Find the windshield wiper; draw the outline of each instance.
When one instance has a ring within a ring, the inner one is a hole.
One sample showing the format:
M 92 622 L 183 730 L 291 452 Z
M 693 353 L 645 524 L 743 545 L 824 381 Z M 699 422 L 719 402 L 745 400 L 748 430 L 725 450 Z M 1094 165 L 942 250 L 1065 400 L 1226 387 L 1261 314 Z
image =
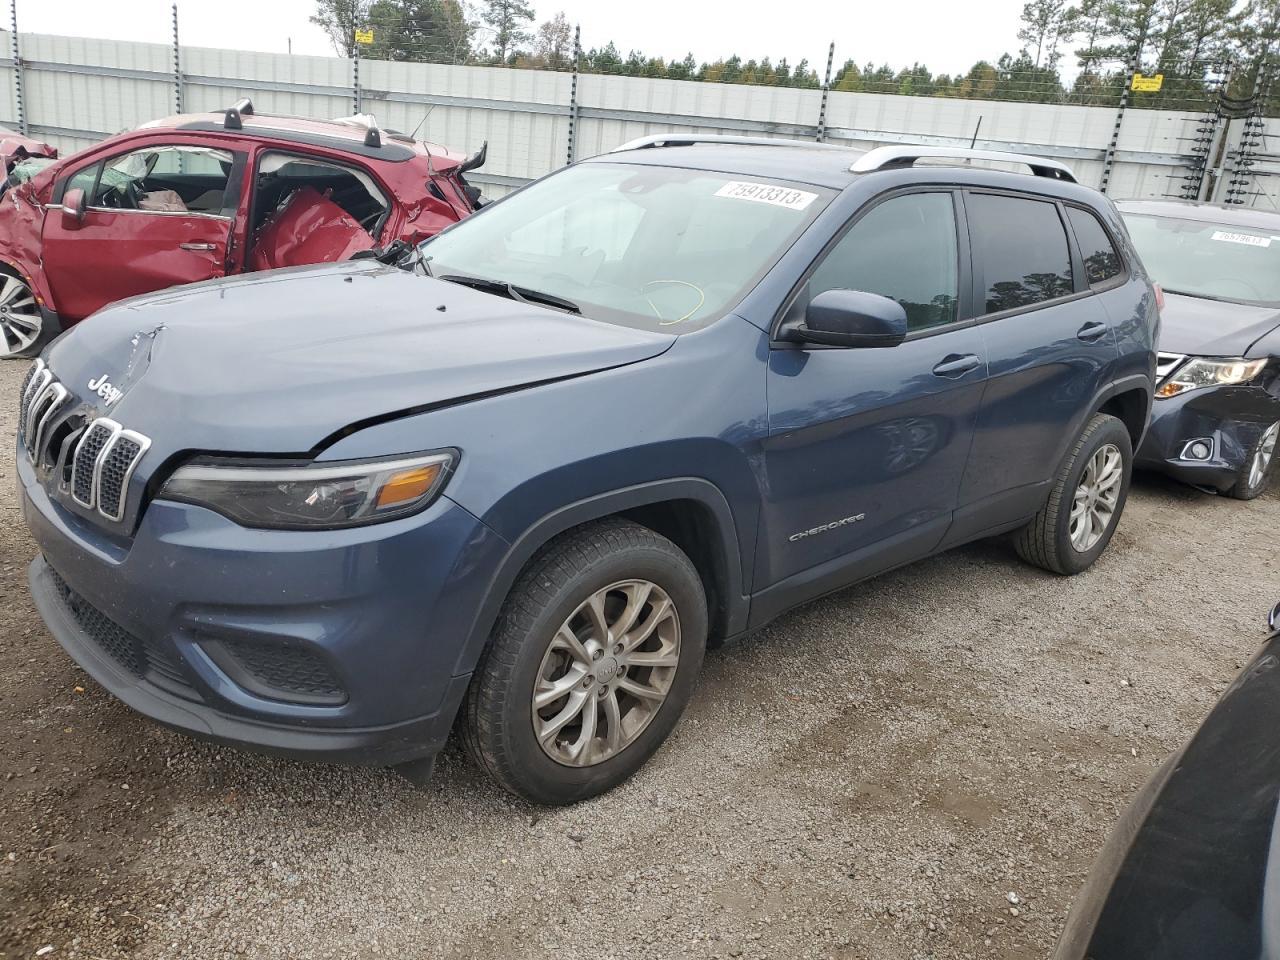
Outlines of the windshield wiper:
M 515 301 L 534 305 L 544 305 L 581 315 L 581 308 L 573 301 L 548 293 L 521 286 L 514 285 L 506 281 L 483 278 L 457 274 L 445 274 L 435 278 L 442 280 L 505 296 Z

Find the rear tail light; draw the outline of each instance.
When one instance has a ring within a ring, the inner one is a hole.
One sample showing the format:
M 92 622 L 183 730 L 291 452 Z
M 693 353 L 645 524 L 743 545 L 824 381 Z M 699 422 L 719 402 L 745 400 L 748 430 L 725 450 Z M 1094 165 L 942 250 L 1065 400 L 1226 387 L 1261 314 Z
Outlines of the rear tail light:
M 1162 313 L 1165 307 L 1165 299 L 1164 292 L 1160 284 L 1156 283 L 1153 286 L 1155 296 L 1156 304 L 1158 311 Z

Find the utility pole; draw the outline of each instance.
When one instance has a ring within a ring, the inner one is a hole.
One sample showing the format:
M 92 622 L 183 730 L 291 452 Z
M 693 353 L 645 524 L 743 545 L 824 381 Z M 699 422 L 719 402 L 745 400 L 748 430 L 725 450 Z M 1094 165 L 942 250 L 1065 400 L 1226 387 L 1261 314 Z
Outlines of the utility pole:
M 581 54 L 580 37 L 580 25 L 575 25 L 574 37 L 573 68 L 571 78 L 569 111 L 568 120 L 567 151 L 566 164 L 573 164 L 575 157 L 575 137 L 577 125 L 577 91 L 579 75 Z
M 352 0 L 351 11 L 351 22 L 353 57 L 353 92 L 354 114 L 359 115 L 362 111 L 362 100 L 359 74 L 360 44 L 356 34 L 358 29 L 359 0 Z
M 1129 101 L 1131 86 L 1140 62 L 1138 50 L 1142 48 L 1139 46 L 1135 51 L 1127 67 L 1111 139 L 1104 155 L 1104 165 L 1099 191 L 1106 195 L 1114 165 L 1123 118 Z
M 179 35 L 178 7 L 175 2 L 172 6 L 173 61 L 175 113 L 180 114 L 184 112 L 184 83 L 181 65 Z
M 13 62 L 16 106 L 18 127 L 21 134 L 25 136 L 29 133 L 25 110 L 24 98 L 23 67 L 20 52 L 16 11 L 17 0 L 11 0 L 11 58 Z
M 826 116 L 832 73 L 835 44 L 833 40 L 829 46 L 828 57 L 822 89 L 816 141 L 821 142 L 825 141 L 826 131 Z

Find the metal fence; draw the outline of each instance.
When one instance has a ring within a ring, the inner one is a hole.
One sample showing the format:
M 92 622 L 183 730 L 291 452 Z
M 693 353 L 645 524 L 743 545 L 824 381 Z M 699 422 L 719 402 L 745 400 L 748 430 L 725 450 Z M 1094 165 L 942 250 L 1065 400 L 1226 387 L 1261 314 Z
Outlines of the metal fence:
M 637 136 L 665 132 L 750 134 L 824 140 L 862 148 L 897 143 L 964 145 L 1032 153 L 1069 162 L 1081 180 L 1119 197 L 1191 197 L 1280 209 L 1280 120 L 1266 116 L 1277 92 L 1264 75 L 1251 101 L 1224 101 L 1213 81 L 1189 86 L 1170 109 L 1135 109 L 1127 68 L 1120 64 L 1110 91 L 1116 102 L 1099 106 L 833 90 L 831 62 L 819 87 L 704 82 L 576 72 L 572 57 L 561 71 L 351 59 L 213 49 L 180 44 L 176 9 L 172 45 L 0 32 L 0 97 L 0 124 L 48 140 L 64 151 L 81 148 L 110 135 L 173 112 L 218 111 L 243 96 L 252 97 L 258 112 L 323 117 L 372 112 L 381 124 L 469 152 L 488 140 L 490 163 L 471 177 L 495 197 L 577 158 L 603 152 Z

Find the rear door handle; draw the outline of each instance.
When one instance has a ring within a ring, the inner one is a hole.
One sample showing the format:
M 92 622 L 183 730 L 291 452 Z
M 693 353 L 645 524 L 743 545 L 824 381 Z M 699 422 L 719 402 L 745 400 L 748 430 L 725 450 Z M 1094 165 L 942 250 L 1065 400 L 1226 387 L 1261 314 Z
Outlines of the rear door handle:
M 933 368 L 933 373 L 940 377 L 952 379 L 956 379 L 977 368 L 982 364 L 979 357 L 973 354 L 961 355 L 952 354 L 945 358 Z
M 1087 323 L 1078 330 L 1077 334 L 1077 338 L 1085 342 L 1093 342 L 1099 340 L 1106 334 L 1108 327 L 1106 323 L 1095 321 Z
M 184 242 L 179 245 L 181 249 L 189 251 L 212 251 L 216 249 L 215 244 L 211 243 L 193 242 Z

